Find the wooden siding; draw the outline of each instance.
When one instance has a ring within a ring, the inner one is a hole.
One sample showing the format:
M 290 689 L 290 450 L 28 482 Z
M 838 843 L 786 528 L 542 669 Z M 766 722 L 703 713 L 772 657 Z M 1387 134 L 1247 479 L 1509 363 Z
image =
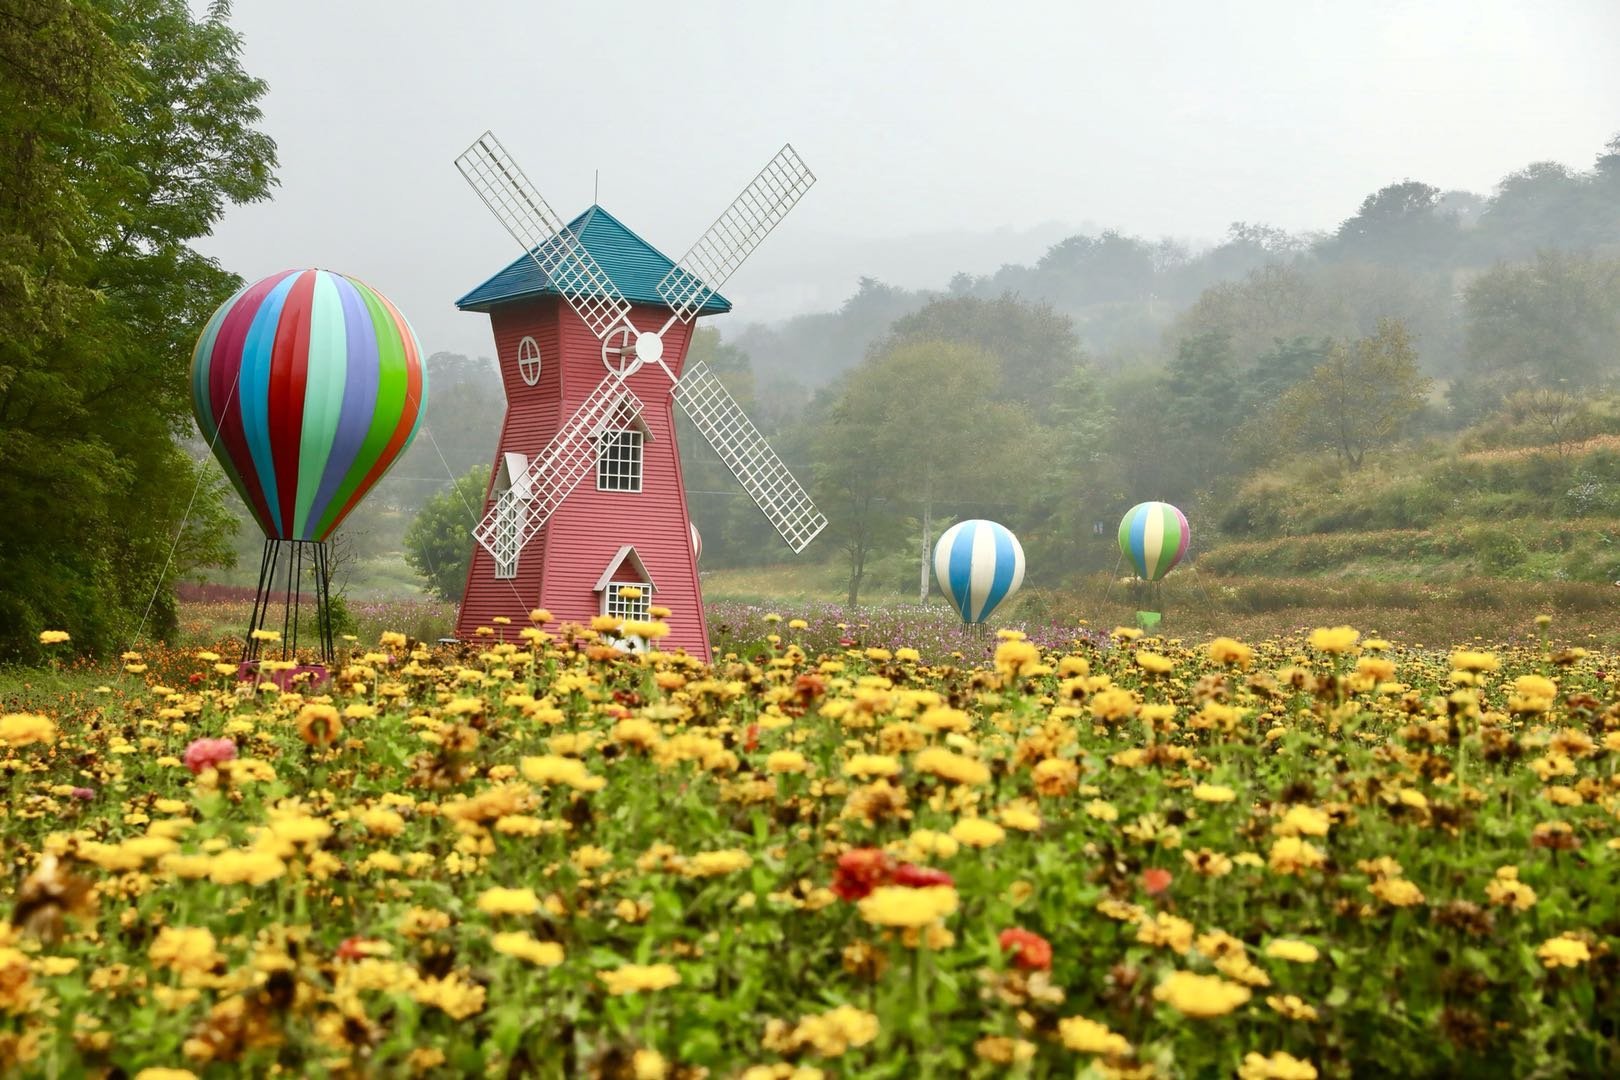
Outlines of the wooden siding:
M 656 587 L 651 602 L 670 609 L 670 635 L 659 644 L 666 650 L 682 649 L 706 659 L 711 656 L 676 441 L 670 379 L 654 364 L 629 377 L 629 387 L 641 401 L 650 439 L 643 444 L 643 483 L 641 492 L 598 491 L 588 475 L 520 554 L 516 580 L 495 581 L 492 557 L 480 546 L 475 546 L 466 595 L 457 624 L 457 634 L 465 640 L 500 614 L 513 621 L 499 636 L 510 640 L 527 622 L 528 611 L 536 605 L 548 609 L 559 621 L 586 624 L 601 610 L 595 583 L 623 544 L 633 544 Z M 508 406 L 497 453 L 518 452 L 534 457 L 605 376 L 599 340 L 553 297 L 496 307 L 491 316 Z M 538 387 L 527 387 L 516 370 L 516 346 L 525 334 L 534 336 L 542 351 L 542 374 Z M 676 323 L 664 337 L 664 362 L 679 375 L 690 339 L 690 326 Z M 643 330 L 657 330 L 668 316 L 667 309 L 638 305 L 631 310 L 634 323 Z

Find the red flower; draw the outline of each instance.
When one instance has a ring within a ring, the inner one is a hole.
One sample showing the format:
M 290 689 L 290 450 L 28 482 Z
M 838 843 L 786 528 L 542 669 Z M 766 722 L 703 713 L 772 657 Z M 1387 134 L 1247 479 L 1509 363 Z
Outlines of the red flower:
M 949 873 L 938 869 L 923 867 L 907 863 L 895 870 L 892 877 L 893 884 L 910 888 L 922 888 L 936 886 L 954 886 L 954 881 Z
M 1009 928 L 1001 932 L 998 939 L 1003 951 L 1012 953 L 1012 964 L 1021 969 L 1031 971 L 1044 971 L 1050 969 L 1053 954 L 1050 943 L 1039 934 L 1020 928 Z
M 756 750 L 758 745 L 758 739 L 760 728 L 757 723 L 751 723 L 747 728 L 745 732 L 744 749 L 749 752 Z
M 183 755 L 183 763 L 194 775 L 235 758 L 237 753 L 236 743 L 228 738 L 199 738 L 189 744 Z
M 352 936 L 345 939 L 339 946 L 334 957 L 339 960 L 353 961 L 363 959 L 367 954 L 363 947 L 370 939 L 360 936 Z
M 862 848 L 847 852 L 840 856 L 831 889 L 840 898 L 850 902 L 867 897 L 877 886 L 891 879 L 893 869 L 889 856 L 879 848 Z
M 1160 868 L 1149 868 L 1143 872 L 1142 877 L 1143 886 L 1150 896 L 1157 896 L 1168 890 L 1174 878 L 1170 871 Z

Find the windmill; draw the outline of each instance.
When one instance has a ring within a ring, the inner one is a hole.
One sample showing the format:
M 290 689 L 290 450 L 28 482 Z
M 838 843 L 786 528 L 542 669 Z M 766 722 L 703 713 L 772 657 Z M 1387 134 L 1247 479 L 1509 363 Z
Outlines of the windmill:
M 795 554 L 803 551 L 828 522 L 707 364 L 684 365 L 696 318 L 731 310 L 719 290 L 816 180 L 790 145 L 784 146 L 678 262 L 670 260 L 597 205 L 565 224 L 491 134 L 486 132 L 455 161 L 464 178 L 518 243 L 525 254 L 456 302 L 459 308 L 489 313 L 508 404 L 456 629 L 463 640 L 504 618 L 522 626 L 532 608 L 545 608 L 559 620 L 586 623 L 595 615 L 645 619 L 652 605 L 669 608 L 671 633 L 661 646 L 710 656 L 673 419 L 677 402 Z

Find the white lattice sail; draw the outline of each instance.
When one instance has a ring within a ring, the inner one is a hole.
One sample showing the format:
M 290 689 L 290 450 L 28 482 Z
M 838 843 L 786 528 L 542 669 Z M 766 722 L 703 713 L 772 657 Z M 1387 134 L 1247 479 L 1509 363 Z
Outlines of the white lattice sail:
M 682 322 L 689 322 L 815 183 L 815 177 L 789 143 L 774 157 L 656 286 L 658 292 Z
M 801 552 L 829 523 L 718 378 L 702 361 L 687 370 L 673 388 L 674 396 L 719 456 L 795 553 Z
M 630 306 L 605 272 L 515 164 L 496 137 L 488 131 L 455 161 L 459 171 L 504 227 L 520 243 L 552 285 L 600 340 L 617 325 L 629 325 L 626 318 Z
M 600 436 L 611 423 L 641 414 L 642 403 L 614 372 L 599 384 L 540 454 L 534 457 L 521 481 L 513 477 L 511 487 L 500 499 L 519 498 L 514 492 L 528 493 L 513 529 L 508 517 L 506 527 L 502 528 L 502 503 L 498 500 L 474 531 L 475 540 L 493 555 L 497 565 L 509 565 L 595 465 Z

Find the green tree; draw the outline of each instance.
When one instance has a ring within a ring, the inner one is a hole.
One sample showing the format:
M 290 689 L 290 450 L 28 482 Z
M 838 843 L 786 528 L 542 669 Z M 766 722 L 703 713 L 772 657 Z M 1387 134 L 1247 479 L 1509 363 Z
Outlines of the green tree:
M 1613 379 L 1620 352 L 1620 261 L 1599 259 L 1590 255 L 1545 251 L 1528 264 L 1499 264 L 1472 282 L 1465 291 L 1466 353 L 1471 376 L 1500 392 L 1533 385 L 1579 391 Z
M 0 126 L 7 150 L 0 157 L 0 507 L 0 656 L 29 655 L 38 628 L 67 628 L 81 648 L 100 651 L 127 642 L 141 623 L 163 634 L 176 622 L 169 582 L 188 567 L 227 560 L 231 522 L 220 486 L 198 473 L 208 465 L 184 451 L 178 437 L 192 430 L 186 373 L 192 342 L 208 316 L 239 284 L 239 279 L 188 246 L 214 226 L 227 204 L 268 198 L 275 161 L 274 144 L 255 128 L 265 86 L 239 67 L 240 44 L 221 2 L 197 19 L 183 0 L 0 0 Z
M 887 336 L 874 350 L 881 353 L 910 342 L 949 342 L 974 347 L 994 358 L 998 378 L 991 394 L 1000 400 L 1023 403 L 1039 414 L 1045 413 L 1054 384 L 1085 358 L 1071 319 L 1055 311 L 1048 303 L 1030 304 L 1009 293 L 991 300 L 972 296 L 955 296 L 934 300 L 917 311 L 896 320 Z
M 1000 377 L 995 359 L 980 349 L 954 342 L 921 340 L 900 342 L 874 355 L 850 375 L 832 412 L 842 437 L 822 445 L 823 474 L 839 455 L 855 455 L 861 460 L 859 477 L 851 482 L 855 490 L 891 500 L 892 509 L 914 509 L 920 522 L 919 597 L 925 601 L 929 593 L 935 511 L 941 507 L 970 514 L 993 502 L 1004 506 L 1014 501 L 1008 478 L 1029 473 L 1028 448 L 1032 422 L 1023 406 L 994 400 Z M 857 561 L 851 554 L 852 593 L 858 589 Z
M 1422 375 L 1406 328 L 1399 320 L 1383 320 L 1374 335 L 1334 346 L 1326 362 L 1317 367 L 1310 378 L 1288 391 L 1277 404 L 1276 429 L 1283 443 L 1303 447 L 1332 447 L 1339 461 L 1355 471 L 1361 467 L 1368 451 L 1386 446 L 1399 436 L 1405 423 L 1424 407 L 1433 381 Z
M 474 542 L 473 531 L 477 524 L 476 514 L 484 502 L 490 475 L 489 465 L 478 465 L 459 478 L 449 487 L 426 500 L 405 532 L 404 549 L 406 562 L 426 583 L 429 591 L 442 599 L 459 603 L 464 595 Z

